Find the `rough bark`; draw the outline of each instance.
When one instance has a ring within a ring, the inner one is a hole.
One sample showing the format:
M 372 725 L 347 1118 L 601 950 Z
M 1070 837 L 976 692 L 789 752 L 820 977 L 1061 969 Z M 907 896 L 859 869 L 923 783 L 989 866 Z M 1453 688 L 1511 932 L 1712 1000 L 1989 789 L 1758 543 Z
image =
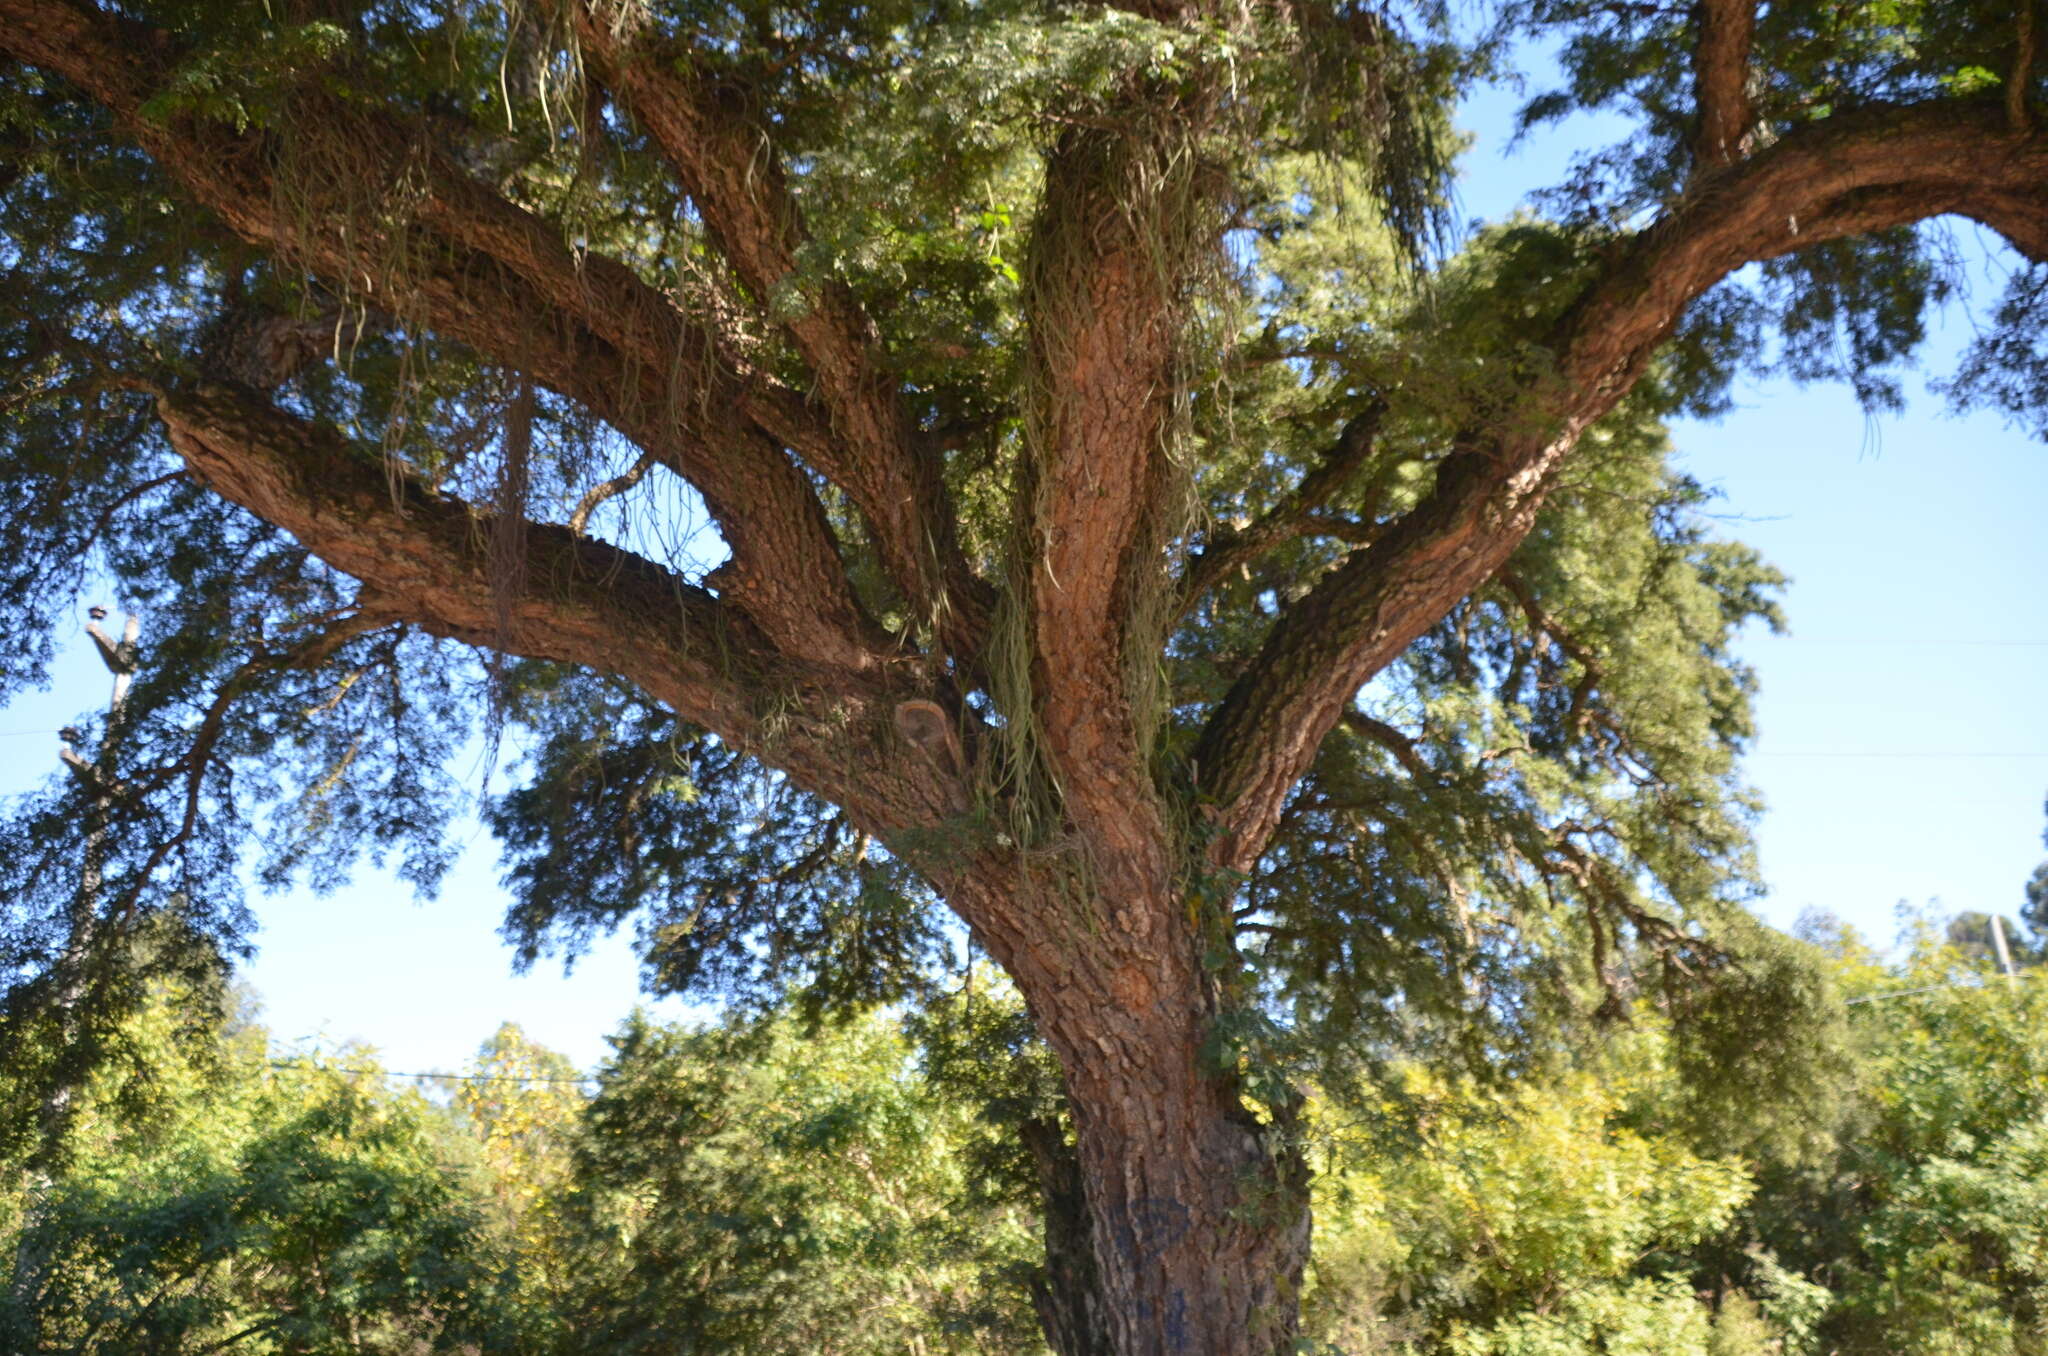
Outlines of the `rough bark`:
M 855 671 L 789 657 L 740 610 L 643 558 L 553 524 L 528 524 L 520 594 L 506 601 L 494 596 L 488 559 L 489 515 L 420 484 L 400 480 L 398 501 L 381 456 L 231 387 L 205 384 L 160 391 L 157 406 L 173 445 L 196 477 L 213 491 L 286 530 L 328 563 L 362 581 L 378 612 L 439 635 L 620 674 L 680 715 L 782 766 L 806 788 L 843 806 L 862 829 L 879 835 L 943 818 L 962 792 L 923 762 L 890 757 L 894 708 L 917 692 L 907 665 Z M 762 728 L 769 711 L 778 715 L 772 734 Z
M 801 211 L 773 146 L 751 115 L 749 90 L 700 70 L 701 56 L 654 38 L 635 8 L 608 0 L 577 0 L 572 17 L 587 63 L 629 114 L 645 128 L 720 244 L 722 254 L 753 297 L 778 314 L 814 378 L 834 436 L 813 449 L 812 460 L 858 504 L 886 568 L 897 586 L 960 655 L 978 654 L 993 605 L 990 589 L 970 571 L 959 551 L 953 507 L 941 475 L 941 460 L 918 436 L 885 358 L 880 333 L 848 286 L 834 279 L 803 280 L 797 256 L 808 238 Z M 806 292 L 799 301 L 780 294 L 799 286 Z
M 1099 1297 L 1091 1306 L 1105 1317 L 1108 1349 L 1122 1356 L 1213 1353 L 1217 1356 L 1269 1356 L 1291 1350 L 1298 1325 L 1298 1292 L 1308 1253 L 1307 1173 L 1280 1108 L 1257 1114 L 1246 1106 L 1233 1071 L 1217 1066 L 1210 1044 L 1219 1004 L 1217 986 L 1202 968 L 1195 920 L 1184 898 L 1108 899 L 1040 884 L 1018 891 L 1009 872 L 957 885 L 950 897 L 1019 985 L 1038 1029 L 1059 1056 L 1065 1072 Z M 1137 937 L 1114 921 L 1141 914 L 1153 919 L 1154 929 Z M 1061 1314 L 1085 1313 L 1091 1302 L 1069 1295 Z M 1075 932 L 1086 938 L 1081 947 L 1061 943 Z M 1076 1269 L 1064 1278 L 1071 1284 L 1086 1284 Z
M 1095 1259 L 1088 1193 L 1078 1157 L 1057 1123 L 1032 1119 L 1017 1130 L 1038 1171 L 1044 1246 L 1044 1272 L 1032 1284 L 1032 1297 L 1042 1331 L 1056 1356 L 1114 1356 L 1100 1276 Z
M 1694 58 L 1694 88 L 1699 120 L 1694 145 L 1695 162 L 1707 168 L 1731 163 L 1745 152 L 1753 120 L 1748 90 L 1750 50 L 1756 22 L 1757 0 L 1699 0 L 1696 10 L 1697 37 Z
M 1149 737 L 1159 718 L 1139 674 L 1152 673 L 1168 615 L 1162 551 L 1172 531 L 1174 405 L 1187 276 L 1206 214 L 1191 148 L 1168 139 L 1164 150 L 1140 132 L 1092 129 L 1067 133 L 1049 157 L 1045 203 L 1033 228 L 1024 304 L 1029 320 L 1027 450 L 1018 512 L 1022 529 L 1014 587 L 1020 592 L 1041 752 L 1063 803 L 1111 893 L 1136 900 L 1160 895 L 1173 873 L 1165 809 L 1147 767 Z M 1129 116 L 1137 123 L 1195 112 L 1138 103 Z M 1142 910 L 1130 912 L 1130 926 L 1146 930 L 1152 923 Z

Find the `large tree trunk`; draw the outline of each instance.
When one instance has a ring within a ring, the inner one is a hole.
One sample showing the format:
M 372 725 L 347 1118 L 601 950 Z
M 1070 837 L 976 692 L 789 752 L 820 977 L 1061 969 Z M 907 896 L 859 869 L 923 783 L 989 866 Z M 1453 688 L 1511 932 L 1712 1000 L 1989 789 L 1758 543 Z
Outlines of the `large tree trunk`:
M 1064 1053 L 1111 1346 L 1119 1356 L 1201 1353 L 1205 1356 L 1264 1356 L 1290 1349 L 1297 1326 L 1299 1285 L 1308 1250 L 1308 1215 L 1298 1154 L 1241 1105 L 1232 1081 L 1208 1077 L 1198 1068 L 1202 1032 L 1183 1027 L 1158 1031 L 1147 1044 L 1095 1052 Z
M 1218 1067 L 1207 1049 L 1217 1011 L 1216 986 L 1204 971 L 1187 902 L 1170 897 L 1084 909 L 1102 920 L 1101 927 L 1035 928 L 1028 949 L 1003 946 L 1011 937 L 980 930 L 1021 987 L 1037 1026 L 1061 1058 L 1076 1130 L 1078 1173 L 1067 1178 L 1039 1155 L 1049 1209 L 1047 1286 L 1038 1303 L 1049 1341 L 1065 1356 L 1185 1356 L 1266 1356 L 1291 1351 L 1298 1328 L 1299 1290 L 1309 1246 L 1308 1172 L 1291 1132 L 1291 1107 L 1262 1114 L 1245 1105 L 1235 1070 Z M 1068 1183 L 1079 1185 L 1093 1267 L 1060 1252 L 1080 1245 Z

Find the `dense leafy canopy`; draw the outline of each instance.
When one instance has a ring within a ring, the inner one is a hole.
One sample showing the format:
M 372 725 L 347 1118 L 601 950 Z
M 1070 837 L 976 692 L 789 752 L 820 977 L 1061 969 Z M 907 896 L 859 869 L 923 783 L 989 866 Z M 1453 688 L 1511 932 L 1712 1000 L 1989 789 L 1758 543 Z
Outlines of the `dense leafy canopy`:
M 655 705 L 633 686 L 554 665 L 504 666 L 403 624 L 287 535 L 199 489 L 153 417 L 145 386 L 267 363 L 285 409 L 381 447 L 388 474 L 559 522 L 631 459 L 618 410 L 543 388 L 407 310 L 426 303 L 390 288 L 426 261 L 366 259 L 365 283 L 253 250 L 196 213 L 104 116 L 28 66 L 9 93 L 22 154 L 4 204 L 16 383 L 5 470 L 17 503 L 6 673 L 31 680 L 78 585 L 116 592 L 143 615 L 146 660 L 119 729 L 85 728 L 117 796 L 99 828 L 64 783 L 8 820 L 6 958 L 14 974 L 39 973 L 62 953 L 83 832 L 101 835 L 104 913 L 178 909 L 186 932 L 234 951 L 247 935 L 235 862 L 249 832 L 264 836 L 263 882 L 339 880 L 355 853 L 390 854 L 425 888 L 447 863 L 440 834 L 461 795 L 448 770 L 479 713 L 514 736 L 524 780 L 486 807 L 510 859 L 511 932 L 528 957 L 638 914 L 655 985 L 759 1000 L 797 978 L 820 1006 L 910 993 L 946 963 L 948 935 L 902 850 L 948 851 L 913 833 L 887 845 L 759 760 Z M 1540 356 L 1523 336 L 1568 303 L 1602 233 L 1578 220 L 1518 224 L 1476 236 L 1426 279 L 1405 264 L 1432 236 L 1446 134 L 1430 104 L 1472 67 L 1428 22 L 1406 35 L 1356 18 L 1292 35 L 1261 25 L 1190 48 L 1170 27 L 1115 13 L 861 9 L 777 13 L 768 31 L 723 11 L 668 16 L 674 32 L 709 23 L 691 59 L 772 119 L 811 236 L 784 288 L 847 287 L 891 338 L 890 364 L 944 449 L 965 550 L 991 581 L 1012 567 L 1004 519 L 1028 429 L 1014 384 L 1026 341 L 1016 306 L 1051 109 L 1110 98 L 1135 67 L 1170 85 L 1220 61 L 1239 63 L 1250 94 L 1191 151 L 1231 166 L 1239 221 L 1200 294 L 1182 458 L 1191 483 L 1190 589 L 1166 642 L 1157 759 L 1184 763 L 1207 715 L 1267 636 L 1274 613 L 1427 492 L 1447 444 Z M 1376 680 L 1363 707 L 1331 736 L 1236 909 L 1255 983 L 1330 1050 L 1427 1015 L 1487 1025 L 1468 1046 L 1514 1044 L 1542 976 L 1615 985 L 1634 936 L 1689 968 L 1718 963 L 1680 930 L 1730 915 L 1751 882 L 1735 754 L 1748 732 L 1745 674 L 1726 647 L 1745 621 L 1775 622 L 1772 571 L 1707 530 L 1701 490 L 1668 472 L 1657 416 L 1709 402 L 1750 339 L 1696 334 L 1595 433 L 1513 561 Z M 697 316 L 728 288 L 708 223 L 675 207 L 631 120 L 599 104 L 540 16 L 483 9 L 427 24 L 405 7 L 254 19 L 199 5 L 165 14 L 185 53 L 142 119 L 228 128 L 264 146 L 277 213 L 358 221 L 394 250 L 423 205 L 333 132 L 331 108 L 383 100 L 449 139 L 453 154 L 582 249 L 607 251 Z M 590 528 L 708 582 L 726 549 L 694 501 L 665 489 L 603 500 Z M 1326 455 L 1333 429 L 1361 443 L 1338 494 L 1256 553 L 1242 525 L 1268 522 Z M 854 578 L 883 624 L 919 631 L 863 545 L 871 529 L 828 494 Z M 1838 307 L 1906 343 L 1918 313 L 1849 292 Z M 1841 248 L 1869 279 L 1911 280 L 1890 243 Z M 1032 791 L 1013 779 L 973 813 L 1022 827 Z M 996 669 L 966 701 L 1023 727 Z M 751 361 L 800 379 L 779 339 L 758 332 Z M 720 53 L 721 24 L 773 40 Z M 1335 120 L 1377 110 L 1380 132 Z M 1581 72 L 1583 102 L 1614 93 Z
M 2048 139 L 2037 127 L 2039 6 L 1905 0 L 1856 7 L 1512 2 L 1475 19 L 1434 4 L 836 3 L 0 0 L 0 635 L 0 698 L 44 677 L 58 623 L 86 591 L 134 610 L 140 641 L 105 644 L 131 689 L 69 734 L 66 772 L 0 819 L 0 1035 L 22 1113 L 0 1142 L 55 1154 L 93 1068 L 115 1062 L 149 993 L 180 983 L 194 1015 L 251 936 L 240 863 L 264 885 L 335 882 L 365 854 L 431 891 L 471 793 L 452 772 L 474 740 L 511 780 L 477 807 L 506 848 L 510 937 L 525 961 L 632 921 L 654 986 L 814 1024 L 881 1002 L 926 1002 L 933 1070 L 985 1038 L 1015 1057 L 993 1075 L 1047 1212 L 1038 1316 L 1066 1351 L 1279 1350 L 1293 1341 L 1307 1237 L 1313 1101 L 1367 1110 L 1581 1069 L 1594 1037 L 1634 1014 L 1657 1025 L 1668 1134 L 1685 1136 L 1672 1249 L 1704 1240 L 1738 1201 L 1714 1165 L 1735 1154 L 1812 1166 L 1825 1142 L 1780 1093 L 1820 1098 L 1846 1074 L 1823 969 L 1752 920 L 1744 626 L 1777 624 L 1778 575 L 1705 516 L 1706 493 L 1672 468 L 1664 420 L 1719 409 L 1743 372 L 1848 380 L 1868 405 L 1896 404 L 1928 307 L 1955 285 L 1943 217 L 1989 225 L 2026 260 L 1948 390 L 2042 426 Z M 1455 224 L 1453 102 L 1533 41 L 1560 53 L 1524 122 L 1607 108 L 1634 128 L 1509 222 Z M 594 1107 L 640 1139 L 756 1094 L 720 1037 L 637 1035 L 620 1058 L 664 1069 L 700 1054 L 726 1071 Z M 1020 1027 L 938 1002 L 965 951 L 997 960 L 1061 1065 L 1058 1090 Z M 766 1187 L 734 1156 L 580 1157 L 669 1195 Z M 686 1210 L 622 1246 L 627 1267 L 706 1250 Z M 798 1324 L 801 1307 L 747 1277 L 717 1322 Z M 851 1247 L 825 1224 L 763 1245 L 790 1273 Z M 1683 1305 L 1670 1270 L 1616 1279 L 1605 1300 Z M 1568 1079 L 1528 1115 L 1605 1119 Z M 930 1109 L 880 1103 L 877 1148 Z M 1663 1226 L 1615 1220 L 1581 1259 Z M 956 1276 L 927 1283 L 921 1303 L 955 1308 Z M 1540 1350 L 1534 1328 L 1468 1348 Z M 851 1045 L 849 1068 L 902 1054 Z

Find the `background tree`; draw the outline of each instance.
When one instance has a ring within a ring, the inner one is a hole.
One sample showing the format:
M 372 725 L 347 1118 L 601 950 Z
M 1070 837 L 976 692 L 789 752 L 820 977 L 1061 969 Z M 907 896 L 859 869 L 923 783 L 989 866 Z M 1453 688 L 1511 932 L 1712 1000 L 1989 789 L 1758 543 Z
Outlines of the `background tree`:
M 2010 959 L 2016 967 L 2038 965 L 2043 958 L 2041 948 L 2011 916 L 1966 911 L 1952 916 L 1946 927 L 1946 939 L 1951 946 L 1982 963 L 2003 966 L 1998 944 L 2002 940 L 2005 948 L 2004 957 Z
M 2021 916 L 2038 937 L 2048 937 L 2048 861 L 2044 861 L 2033 873 L 2025 887 L 2025 903 Z M 2044 834 L 2044 842 L 2048 842 L 2048 834 Z
M 808 1029 L 797 1004 L 707 1029 L 627 1023 L 589 1098 L 558 1057 L 506 1027 L 485 1044 L 444 1105 L 386 1087 L 367 1051 L 320 1062 L 279 1052 L 245 1015 L 192 1035 L 188 997 L 162 980 L 123 1024 L 132 1063 L 105 1065 L 77 1092 L 66 1148 L 0 1196 L 0 1331 L 23 1352 L 297 1352 L 1033 1351 L 1092 1332 L 1090 1314 L 1061 1306 L 1092 1287 L 1033 1262 L 1076 1255 L 1031 1235 L 1086 1227 L 1059 1072 L 1014 991 L 981 970 L 899 1024 L 876 1016 Z M 1930 916 L 1910 920 L 1905 956 L 1887 964 L 1851 931 L 1820 916 L 1802 922 L 1848 1002 L 1824 1038 L 1847 1056 L 1803 1110 L 1807 1135 L 1732 1133 L 1733 1117 L 1703 1117 L 1668 1015 L 1638 1001 L 1622 1026 L 1505 1079 L 1475 1077 L 1388 1049 L 1371 1100 L 1311 1093 L 1302 1110 L 1317 1234 L 1303 1305 L 1303 1335 L 1320 1349 L 1422 1356 L 1816 1356 L 1824 1351 L 2023 1356 L 2035 1349 L 2044 1281 L 2039 1130 L 2048 1101 L 2036 971 L 2014 984 Z
M 2048 138 L 2036 130 L 2038 8 L 1927 0 L 1846 14 L 1807 6 L 1510 4 L 1495 34 L 1560 40 L 1567 87 L 1531 102 L 1530 119 L 1606 105 L 1638 127 L 1548 199 L 1548 215 L 1458 239 L 1446 222 L 1447 101 L 1498 47 L 1461 42 L 1437 9 L 1357 6 L 549 3 L 527 7 L 0 0 L 5 419 L 0 680 L 33 680 L 70 581 L 100 569 L 151 619 L 114 766 L 99 909 L 121 921 L 183 901 L 192 933 L 232 952 L 244 933 L 233 865 L 251 827 L 264 831 L 266 882 L 387 852 L 428 886 L 459 789 L 444 770 L 481 704 L 487 734 L 532 729 L 527 783 L 494 806 L 518 896 L 510 927 L 529 956 L 638 911 L 656 984 L 828 1006 L 917 991 L 963 937 L 1009 972 L 1063 1073 L 1076 1227 L 1046 1230 L 1068 1350 L 1269 1352 L 1293 1343 L 1309 1226 L 1301 1080 L 1332 1088 L 1417 1046 L 1508 1069 L 1553 1055 L 1560 1020 L 1663 1004 L 1688 1086 L 1757 1081 L 1811 1047 L 1818 980 L 1746 922 L 1745 675 L 1726 648 L 1737 627 L 1770 614 L 1773 574 L 1700 521 L 1700 491 L 1667 469 L 1659 417 L 1713 408 L 1745 365 L 1845 378 L 1882 404 L 1948 276 L 1924 222 L 1952 213 L 1990 226 L 2029 259 L 1954 387 L 2040 425 Z M 60 951 L 84 829 L 55 800 L 23 807 L 0 850 L 8 975 L 39 975 Z
M 1908 952 L 1897 965 L 1879 966 L 1861 940 L 1846 932 L 1831 945 L 1851 1008 L 1858 1075 L 1835 1111 L 1844 1129 L 1833 1152 L 1799 1165 L 1764 1165 L 1744 1228 L 1832 1295 L 1817 1335 L 1820 1351 L 2022 1354 L 2037 1349 L 2048 1284 L 2041 1193 L 2044 1114 L 2048 1114 L 2048 1055 L 2040 1009 L 2048 997 L 2035 968 L 2010 985 L 1993 959 L 1943 944 L 1941 930 L 1923 918 L 1908 932 Z
M 870 1017 L 805 1037 L 787 1016 L 770 1024 L 691 1031 L 630 1022 L 617 1038 L 578 1140 L 568 1243 L 578 1260 L 576 1296 L 563 1315 L 563 1349 L 655 1353 L 730 1350 L 770 1353 L 1029 1352 L 1044 1350 L 1015 1274 L 1029 1262 L 1032 1242 L 1028 1204 L 969 1198 L 962 1146 L 972 1127 L 964 1102 L 918 1076 L 895 1023 Z
M 192 1356 L 213 1353 L 351 1352 L 365 1355 L 517 1349 L 500 1254 L 488 1246 L 473 1151 L 444 1116 L 416 1093 L 392 1094 L 366 1051 L 343 1051 L 338 1067 L 302 1058 L 274 1060 L 263 1030 L 245 1022 L 210 1027 L 204 1042 L 194 1040 L 178 988 L 161 984 L 126 1018 L 122 1044 L 142 1067 L 106 1064 L 78 1092 L 69 1120 L 69 1150 L 1 1205 L 0 1339 L 11 1352 L 77 1356 L 146 1351 Z
M 500 1248 L 510 1256 L 515 1283 L 506 1287 L 506 1298 L 519 1304 L 523 1313 L 508 1324 L 532 1350 L 541 1348 L 544 1334 L 557 1331 L 570 1302 L 572 1280 L 564 1214 L 571 1202 L 575 1137 L 588 1100 L 582 1080 L 567 1057 L 531 1041 L 517 1024 L 505 1023 L 481 1046 L 468 1074 L 448 1084 L 450 1109 L 481 1153 L 479 1180 L 489 1192 L 488 1215 L 500 1233 Z

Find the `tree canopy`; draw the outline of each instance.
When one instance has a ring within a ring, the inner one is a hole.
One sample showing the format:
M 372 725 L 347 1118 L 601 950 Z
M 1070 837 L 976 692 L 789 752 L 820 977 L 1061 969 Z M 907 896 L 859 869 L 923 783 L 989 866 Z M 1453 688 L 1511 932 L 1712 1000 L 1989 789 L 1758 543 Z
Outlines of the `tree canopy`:
M 108 585 L 143 619 L 131 691 L 78 737 L 67 777 L 0 827 L 0 947 L 11 1030 L 46 1030 L 39 1125 L 62 1120 L 82 1057 L 162 975 L 197 977 L 248 939 L 236 865 L 256 845 L 261 881 L 331 880 L 366 853 L 431 889 L 463 794 L 452 755 L 479 734 L 518 776 L 485 810 L 507 853 L 511 937 L 527 959 L 633 919 L 653 986 L 824 1015 L 928 994 L 966 949 L 1000 964 L 1060 1067 L 1057 1112 L 1026 1140 L 1049 1211 L 1041 1319 L 1062 1352 L 1279 1352 L 1295 1339 L 1310 1231 L 1305 1089 L 1380 1083 L 1396 1054 L 1477 1072 L 1539 1067 L 1644 1002 L 1670 1023 L 1682 1102 L 1703 1146 L 1797 1134 L 1797 1117 L 1731 1115 L 1714 1087 L 1801 1089 L 1822 1061 L 1820 971 L 1749 918 L 1748 675 L 1730 649 L 1743 625 L 1775 623 L 1776 573 L 1703 516 L 1704 491 L 1671 468 L 1661 420 L 1719 408 L 1741 372 L 1844 379 L 1884 406 L 1952 274 L 1940 220 L 1979 221 L 2023 260 L 1949 391 L 2048 428 L 2040 322 L 2048 244 L 2048 135 L 2038 130 L 2037 6 L 1507 3 L 1477 19 L 1429 4 L 824 3 L 0 0 L 0 345 L 11 373 L 0 416 L 0 684 L 33 683 L 78 589 Z M 1452 102 L 1532 39 L 1557 44 L 1561 85 L 1529 101 L 1526 122 L 1599 106 L 1633 121 L 1526 216 L 1462 231 L 1451 212 Z

